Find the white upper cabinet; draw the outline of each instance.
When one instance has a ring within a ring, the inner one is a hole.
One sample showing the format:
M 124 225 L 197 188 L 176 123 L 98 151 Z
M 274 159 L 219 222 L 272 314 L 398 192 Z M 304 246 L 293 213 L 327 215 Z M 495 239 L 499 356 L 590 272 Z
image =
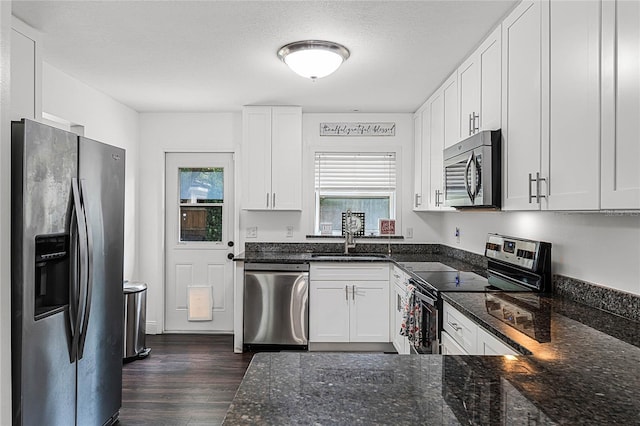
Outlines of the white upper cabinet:
M 447 141 L 452 144 L 458 141 L 458 116 L 457 75 L 455 71 L 436 91 L 414 115 L 415 137 L 415 144 L 414 159 L 415 163 L 414 184 L 414 211 L 428 211 L 450 209 L 443 206 L 444 197 L 443 192 L 443 150 Z
M 302 210 L 302 112 L 300 107 L 247 106 L 243 110 L 243 177 L 242 208 L 252 210 Z
M 601 205 L 602 209 L 640 209 L 640 1 L 604 1 L 602 9 L 602 26 L 603 30 L 602 43 L 603 54 L 602 61 L 602 157 L 601 170 L 602 174 Z
M 481 130 L 495 130 L 501 128 L 501 75 L 502 71 L 501 64 L 501 28 L 499 25 L 480 46 L 458 69 L 459 119 L 459 139 L 463 139 Z M 447 147 L 456 142 L 447 141 Z
M 503 179 L 503 210 L 538 210 L 542 205 L 532 200 L 532 184 L 529 177 L 540 173 L 542 146 L 548 143 L 548 133 L 543 132 L 543 118 L 548 117 L 548 92 L 546 88 L 548 78 L 543 71 L 548 64 L 548 40 L 545 36 L 545 27 L 548 27 L 548 2 L 524 0 L 502 23 L 502 62 L 503 66 L 502 93 Z M 536 183 L 545 183 L 540 179 Z
M 445 82 L 441 87 L 428 101 L 429 106 L 428 110 L 430 114 L 429 127 L 430 125 L 429 150 L 430 153 L 428 161 L 430 172 L 428 200 L 428 210 L 436 210 L 451 209 L 444 206 L 443 181 L 443 152 L 446 141 L 456 139 L 458 118 L 457 107 L 457 76 L 455 72 Z
M 600 206 L 600 131 L 600 1 L 524 1 L 503 23 L 503 161 L 503 209 L 508 210 L 597 210 Z
M 553 210 L 597 210 L 600 206 L 600 42 L 600 1 L 550 1 L 550 77 L 549 138 L 548 147 L 543 147 L 541 171 L 547 179 L 546 208 Z M 636 147 L 638 140 L 636 132 Z
M 423 116 L 423 109 L 416 111 L 413 118 L 414 126 L 414 186 L 413 209 L 415 211 L 421 211 L 426 209 L 426 204 L 424 203 L 423 184 L 423 163 L 422 158 L 423 136 L 422 124 Z
M 38 120 L 42 118 L 41 92 L 42 70 L 42 62 L 40 50 L 41 42 L 41 34 L 16 18 L 12 17 L 11 44 L 11 120 L 19 120 L 23 118 Z

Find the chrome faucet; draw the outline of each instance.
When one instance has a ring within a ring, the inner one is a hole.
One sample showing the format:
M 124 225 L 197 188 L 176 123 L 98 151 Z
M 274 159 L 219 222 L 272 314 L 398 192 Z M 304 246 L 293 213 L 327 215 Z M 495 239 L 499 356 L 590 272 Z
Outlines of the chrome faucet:
M 356 246 L 353 230 L 352 217 L 352 213 L 349 208 L 346 213 L 345 226 L 345 235 L 344 250 L 344 254 L 349 254 L 349 248 L 355 248 Z

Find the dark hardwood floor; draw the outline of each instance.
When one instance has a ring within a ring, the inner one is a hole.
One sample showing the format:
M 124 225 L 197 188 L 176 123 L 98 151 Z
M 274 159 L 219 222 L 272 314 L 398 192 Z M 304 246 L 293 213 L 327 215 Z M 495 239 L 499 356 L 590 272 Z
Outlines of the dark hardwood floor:
M 123 399 L 119 423 L 123 426 L 143 425 L 192 426 L 221 424 L 252 357 L 251 353 L 237 354 L 233 353 L 233 335 L 186 335 L 164 334 L 146 336 L 146 345 L 152 349 L 150 356 L 145 359 L 134 361 L 123 365 Z

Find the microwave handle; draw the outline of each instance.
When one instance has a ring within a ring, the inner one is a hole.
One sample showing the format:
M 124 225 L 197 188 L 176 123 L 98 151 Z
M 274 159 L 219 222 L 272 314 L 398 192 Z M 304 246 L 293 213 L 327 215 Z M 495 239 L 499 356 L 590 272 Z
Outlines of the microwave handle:
M 475 194 L 472 193 L 471 188 L 469 181 L 469 170 L 471 166 L 472 161 L 474 161 L 474 156 L 473 152 L 472 152 L 469 157 L 466 164 L 464 175 L 465 188 L 470 199 L 473 202 L 475 198 Z
M 474 191 L 474 198 L 480 193 L 480 189 L 482 181 L 482 174 L 480 168 L 478 157 L 476 157 L 478 156 L 474 157 L 474 166 L 475 170 L 474 174 L 477 174 L 477 178 L 475 183 L 476 183 Z

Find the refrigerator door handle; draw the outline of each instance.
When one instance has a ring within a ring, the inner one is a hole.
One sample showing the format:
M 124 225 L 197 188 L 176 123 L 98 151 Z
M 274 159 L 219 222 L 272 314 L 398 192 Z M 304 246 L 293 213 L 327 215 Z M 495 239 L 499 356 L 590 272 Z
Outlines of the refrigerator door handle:
M 80 180 L 81 198 L 81 202 L 86 229 L 85 235 L 86 251 L 86 289 L 84 309 L 84 313 L 82 321 L 82 328 L 80 332 L 80 338 L 78 346 L 78 360 L 83 358 L 84 349 L 91 310 L 91 304 L 93 285 L 93 275 L 92 271 L 93 267 L 93 244 L 91 231 L 88 225 L 89 223 L 89 218 L 87 217 L 86 200 L 87 191 L 85 185 L 84 180 Z
M 87 258 L 87 231 L 83 206 L 82 205 L 78 183 L 76 178 L 72 178 L 72 196 L 73 204 L 71 217 L 76 219 L 71 224 L 71 228 L 76 230 L 74 237 L 76 238 L 74 244 L 77 248 L 74 254 L 79 257 L 79 262 L 74 263 L 74 270 L 72 271 L 74 278 L 74 284 L 70 290 L 71 296 L 70 301 L 72 329 L 72 341 L 70 359 L 74 363 L 78 356 L 78 350 L 80 335 L 82 304 L 83 299 L 86 299 L 86 282 L 88 277 Z

